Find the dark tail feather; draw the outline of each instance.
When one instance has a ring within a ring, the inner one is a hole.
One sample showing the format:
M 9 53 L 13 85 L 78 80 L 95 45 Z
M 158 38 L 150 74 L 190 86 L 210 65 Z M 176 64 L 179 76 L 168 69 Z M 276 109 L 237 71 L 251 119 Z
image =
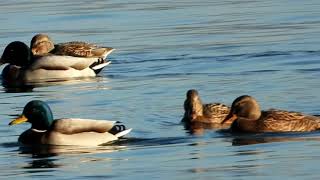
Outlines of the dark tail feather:
M 110 133 L 114 135 L 118 134 L 118 133 L 123 131 L 127 129 L 126 128 L 124 125 L 118 124 L 120 125 L 115 125 L 112 127 L 113 128 L 109 130 L 109 134 Z
M 102 69 L 106 66 L 112 62 L 105 59 L 99 58 L 98 61 L 95 62 L 88 67 L 91 68 L 96 74 L 100 73 Z

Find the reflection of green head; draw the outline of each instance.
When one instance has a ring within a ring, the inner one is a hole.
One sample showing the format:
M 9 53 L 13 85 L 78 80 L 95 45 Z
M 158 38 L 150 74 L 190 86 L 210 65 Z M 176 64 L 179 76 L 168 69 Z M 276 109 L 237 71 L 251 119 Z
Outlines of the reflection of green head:
M 34 100 L 27 103 L 27 104 L 24 108 L 23 113 L 20 117 L 10 123 L 10 125 L 19 124 L 25 122 L 29 122 L 32 124 L 32 128 L 34 129 L 41 130 L 48 130 L 50 127 L 53 121 L 53 115 L 50 108 L 45 102 L 38 100 Z
M 12 65 L 15 65 L 23 67 L 29 65 L 31 60 L 31 52 L 29 48 L 25 43 L 19 41 L 16 41 L 12 42 L 8 45 L 7 46 L 4 51 L 0 61 L 0 65 L 6 63 L 8 63 Z

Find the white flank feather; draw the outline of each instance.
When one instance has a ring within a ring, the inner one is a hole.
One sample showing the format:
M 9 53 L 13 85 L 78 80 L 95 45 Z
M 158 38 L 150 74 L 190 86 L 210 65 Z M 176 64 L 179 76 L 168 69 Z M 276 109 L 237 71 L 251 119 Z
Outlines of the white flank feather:
M 102 69 L 104 67 L 110 64 L 112 62 L 110 61 L 105 62 L 107 63 L 100 64 L 93 67 L 91 68 L 94 70 Z

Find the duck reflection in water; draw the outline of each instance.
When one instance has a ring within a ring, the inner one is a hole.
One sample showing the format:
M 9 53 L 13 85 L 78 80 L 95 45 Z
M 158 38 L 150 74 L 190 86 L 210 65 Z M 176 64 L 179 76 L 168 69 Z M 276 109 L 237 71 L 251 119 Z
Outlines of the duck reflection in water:
M 232 134 L 232 139 L 231 141 L 233 146 L 254 145 L 254 144 L 271 143 L 284 142 L 311 141 L 320 141 L 319 132 L 306 132 L 302 133 L 302 134 L 297 132 L 283 133 L 276 133 L 272 132 L 274 133 L 264 133 L 254 134 L 250 133 Z
M 46 171 L 56 171 L 54 170 L 61 167 L 65 165 L 57 162 L 61 159 L 59 156 L 78 156 L 82 154 L 91 154 L 106 153 L 110 153 L 126 149 L 126 146 L 118 146 L 114 145 L 95 147 L 90 147 L 68 146 L 42 145 L 20 145 L 19 150 L 20 154 L 29 155 L 31 156 L 27 164 L 20 167 L 27 173 L 34 173 Z M 99 158 L 99 159 L 91 157 L 87 157 L 87 158 L 78 160 L 81 162 L 96 161 L 107 161 L 110 159 L 103 158 Z
M 97 147 L 92 147 L 72 146 L 67 146 L 47 145 L 20 145 L 19 148 L 20 154 L 29 154 L 34 158 L 43 158 L 56 156 L 63 155 L 68 155 L 75 154 L 73 155 L 86 154 L 91 154 L 106 153 L 117 152 L 115 151 L 125 150 L 127 147 L 123 145 L 116 145 L 107 144 Z
M 82 78 L 62 79 L 53 79 L 40 82 L 24 83 L 22 84 L 18 82 L 17 83 L 13 82 L 11 82 L 7 83 L 6 81 L 2 79 L 2 84 L 4 92 L 9 93 L 31 92 L 36 88 L 45 87 L 64 85 L 79 85 L 88 83 L 103 82 L 109 82 L 109 78 L 105 77 L 87 77 L 86 78 Z M 105 86 L 107 87 L 102 87 L 105 89 L 111 89 L 111 87 Z

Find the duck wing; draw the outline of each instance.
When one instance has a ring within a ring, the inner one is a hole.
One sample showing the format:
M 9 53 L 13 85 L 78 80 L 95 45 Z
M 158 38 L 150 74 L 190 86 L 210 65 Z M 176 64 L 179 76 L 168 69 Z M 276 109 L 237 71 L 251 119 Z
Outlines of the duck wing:
M 219 123 L 223 121 L 224 119 L 228 114 L 230 110 L 231 109 L 227 106 L 223 104 L 219 103 L 213 103 L 209 104 L 204 104 L 203 107 L 203 115 L 206 117 L 210 117 L 214 122 Z
M 263 129 L 265 129 L 268 131 L 311 131 L 316 130 L 320 128 L 320 118 L 315 116 L 307 115 L 297 112 L 293 112 L 278 110 L 273 109 L 271 110 L 262 112 L 262 118 L 259 119 L 262 121 L 260 121 L 263 126 Z
M 98 47 L 97 45 L 84 42 L 74 41 L 72 42 L 60 43 L 55 45 L 55 47 L 50 53 L 57 55 L 71 56 L 80 57 L 100 57 L 104 59 L 114 50 L 114 48 L 108 47 Z

